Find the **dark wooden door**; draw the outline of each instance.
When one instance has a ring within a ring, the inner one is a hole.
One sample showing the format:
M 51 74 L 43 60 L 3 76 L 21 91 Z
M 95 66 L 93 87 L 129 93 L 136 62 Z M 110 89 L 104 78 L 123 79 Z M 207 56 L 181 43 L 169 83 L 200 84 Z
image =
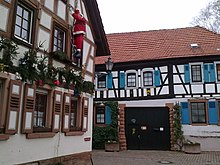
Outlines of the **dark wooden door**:
M 156 150 L 169 150 L 170 148 L 170 138 L 169 117 L 169 112 L 168 108 L 162 107 L 138 107 L 136 108 L 132 107 L 128 107 L 125 111 L 125 118 L 126 132 L 127 148 L 133 150 L 145 150 L 149 149 Z

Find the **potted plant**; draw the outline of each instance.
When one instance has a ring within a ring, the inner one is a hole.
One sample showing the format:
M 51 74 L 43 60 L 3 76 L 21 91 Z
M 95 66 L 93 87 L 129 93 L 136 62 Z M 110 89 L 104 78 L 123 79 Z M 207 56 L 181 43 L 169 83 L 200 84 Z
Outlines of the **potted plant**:
M 119 152 L 119 142 L 115 140 L 108 140 L 107 142 L 106 140 L 105 147 L 105 151 L 108 151 L 112 152 L 116 151 Z
M 184 152 L 186 153 L 193 154 L 197 154 L 201 153 L 201 150 L 200 143 L 196 142 L 193 142 L 189 140 L 187 140 L 185 141 L 183 147 L 184 145 Z

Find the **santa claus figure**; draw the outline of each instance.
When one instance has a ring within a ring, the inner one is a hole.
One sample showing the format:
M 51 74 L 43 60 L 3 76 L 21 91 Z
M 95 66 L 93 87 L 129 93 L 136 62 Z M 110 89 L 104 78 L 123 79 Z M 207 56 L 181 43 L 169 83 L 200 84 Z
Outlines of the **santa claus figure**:
M 76 51 L 74 53 L 74 57 L 79 58 L 81 57 L 81 53 L 83 45 L 83 38 L 85 34 L 86 30 L 86 19 L 82 16 L 84 15 L 80 14 L 79 10 L 77 8 L 73 13 L 72 15 L 74 18 L 75 19 L 73 31 L 74 39 L 73 43 L 76 47 Z

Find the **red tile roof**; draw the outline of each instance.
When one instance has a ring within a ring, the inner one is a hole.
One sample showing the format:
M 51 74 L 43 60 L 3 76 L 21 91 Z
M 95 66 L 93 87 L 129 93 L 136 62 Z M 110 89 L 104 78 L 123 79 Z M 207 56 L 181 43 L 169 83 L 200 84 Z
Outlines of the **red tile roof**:
M 114 63 L 121 62 L 126 62 L 147 60 L 162 59 L 171 58 L 186 57 L 199 56 L 220 55 L 220 50 L 217 49 L 220 48 L 220 35 L 198 26 L 194 27 L 182 28 L 174 29 L 156 30 L 135 32 L 121 33 L 107 34 L 107 39 L 108 41 L 112 59 Z M 107 59 L 106 55 L 101 57 L 96 57 L 96 64 L 103 64 Z M 196 48 L 191 48 L 190 44 L 196 44 L 200 47 Z

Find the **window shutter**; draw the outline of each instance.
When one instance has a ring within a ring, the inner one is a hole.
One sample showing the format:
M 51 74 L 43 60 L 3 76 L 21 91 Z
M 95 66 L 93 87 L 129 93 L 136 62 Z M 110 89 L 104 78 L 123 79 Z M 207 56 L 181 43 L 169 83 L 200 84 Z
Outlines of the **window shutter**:
M 209 64 L 209 70 L 210 78 L 210 82 L 215 82 L 216 80 L 215 66 L 214 64 Z
M 109 73 L 107 76 L 107 85 L 108 89 L 112 89 L 113 85 L 112 83 L 113 81 L 112 77 L 112 73 Z
M 36 86 L 34 85 L 25 84 L 24 99 L 23 103 L 24 103 L 23 109 L 22 120 L 22 133 L 32 133 L 33 131 L 33 120 L 35 105 L 36 88 Z
M 18 128 L 19 112 L 20 110 L 21 94 L 22 83 L 20 81 L 12 80 L 10 82 L 9 95 L 8 102 L 6 126 L 5 133 L 8 134 L 13 134 L 17 133 Z
M 61 119 L 62 103 L 62 92 L 60 91 L 54 91 L 53 109 L 53 132 L 59 132 L 60 128 Z
M 185 64 L 184 67 L 184 79 L 185 83 L 189 83 L 190 81 L 190 75 L 189 64 Z
M 182 124 L 190 124 L 190 115 L 188 106 L 188 102 L 181 102 L 181 114 Z
M 83 107 L 82 105 L 83 111 L 83 124 L 82 131 L 87 131 L 88 127 L 88 114 L 89 100 L 88 98 L 83 98 Z
M 209 82 L 209 65 L 208 64 L 204 64 L 204 68 L 203 66 L 204 70 L 203 68 L 204 78 L 204 82 Z
M 105 109 L 105 116 L 106 124 L 111 124 L 111 108 L 108 106 L 106 106 Z
M 157 86 L 155 87 L 160 86 L 160 71 L 159 70 L 155 70 L 154 73 L 154 85 Z
M 208 120 L 209 124 L 218 124 L 218 110 L 216 105 L 216 101 L 209 101 L 208 104 L 208 114 L 209 122 Z
M 70 126 L 70 120 L 69 122 L 70 118 L 71 100 L 71 95 L 70 93 L 66 93 L 64 94 L 63 109 L 63 114 L 62 131 L 65 132 L 69 132 Z
M 119 83 L 120 81 L 119 87 L 121 88 L 125 88 L 125 73 L 124 72 L 120 72 L 120 76 Z

